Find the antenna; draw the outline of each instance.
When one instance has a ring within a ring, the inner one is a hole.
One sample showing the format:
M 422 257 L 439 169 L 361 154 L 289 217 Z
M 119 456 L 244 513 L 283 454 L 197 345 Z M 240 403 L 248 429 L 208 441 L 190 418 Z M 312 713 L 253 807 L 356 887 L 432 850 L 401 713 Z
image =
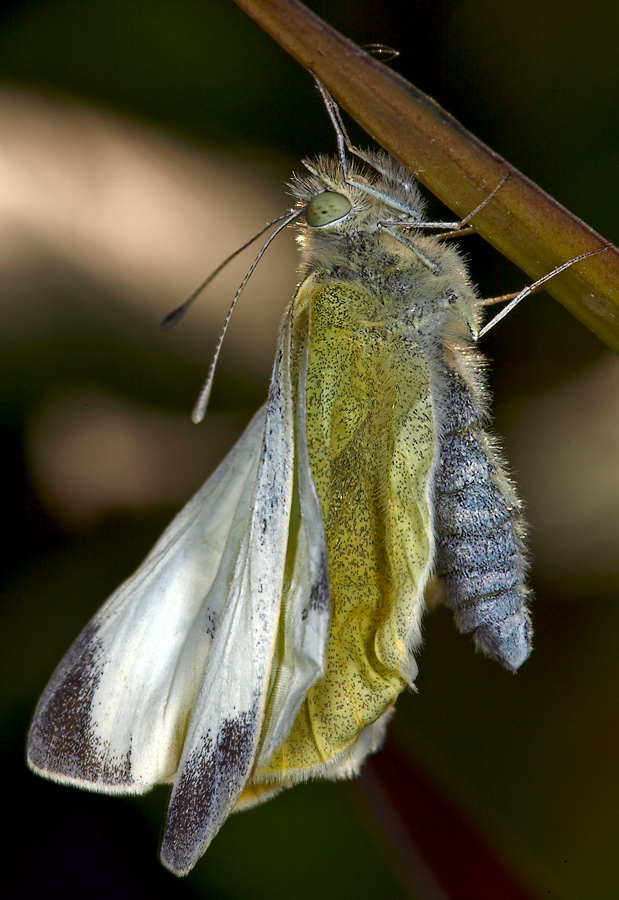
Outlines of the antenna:
M 263 245 L 244 278 L 229 308 L 209 369 L 205 382 L 200 392 L 192 414 L 193 423 L 199 424 L 204 418 L 210 397 L 215 370 L 223 341 L 233 312 L 237 302 L 244 288 L 263 255 L 270 244 L 279 233 L 296 219 L 303 214 L 303 210 L 295 210 L 277 218 L 271 225 L 276 222 L 280 223 Z M 258 234 L 264 234 L 265 229 Z
M 182 318 L 189 307 L 193 302 L 205 289 L 218 274 L 238 255 L 246 249 L 274 225 L 288 217 L 288 212 L 269 222 L 266 226 L 226 258 L 187 298 L 182 304 L 167 314 L 160 324 L 161 330 L 167 330 L 172 327 Z

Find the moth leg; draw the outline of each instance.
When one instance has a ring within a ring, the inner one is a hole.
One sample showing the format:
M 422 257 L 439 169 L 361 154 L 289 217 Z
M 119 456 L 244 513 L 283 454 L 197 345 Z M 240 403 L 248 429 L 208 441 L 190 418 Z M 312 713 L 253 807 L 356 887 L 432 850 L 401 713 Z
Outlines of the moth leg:
M 435 236 L 439 239 L 445 239 L 453 237 L 460 237 L 471 234 L 477 233 L 475 227 L 468 224 L 474 216 L 478 214 L 496 195 L 500 189 L 510 177 L 509 171 L 495 187 L 487 197 L 483 200 L 469 213 L 461 220 L 454 222 L 444 222 L 440 221 L 434 222 L 415 221 L 407 222 L 385 222 L 384 225 L 405 227 L 409 226 L 427 229 L 449 229 L 445 233 Z
M 383 226 L 382 230 L 387 233 L 404 246 L 411 250 L 434 275 L 440 274 L 441 269 L 439 265 L 435 262 L 415 244 L 388 226 Z
M 481 329 L 477 333 L 473 333 L 473 338 L 477 342 L 516 307 L 523 299 L 540 289 L 544 284 L 558 274 L 585 259 L 609 250 L 609 244 L 595 250 L 580 255 L 557 267 L 516 294 L 509 295 L 484 301 L 484 305 L 491 305 L 512 298 L 502 310 L 495 316 Z
M 418 225 L 420 221 L 419 214 L 415 208 L 399 202 L 387 193 L 376 190 L 366 183 L 348 176 L 348 163 L 346 157 L 346 151 L 362 160 L 381 175 L 392 178 L 394 173 L 389 171 L 369 155 L 352 144 L 342 119 L 338 105 L 313 70 L 309 69 L 323 100 L 326 109 L 335 131 L 338 149 L 338 155 L 346 184 L 356 188 L 384 203 L 395 210 L 409 215 L 413 220 L 410 224 Z M 405 187 L 409 184 L 403 179 L 399 183 Z
M 409 215 L 410 219 L 405 222 L 385 222 L 384 225 L 406 227 L 411 226 L 432 229 L 449 229 L 444 237 L 456 235 L 467 228 L 469 221 L 487 205 L 510 176 L 509 171 L 499 183 L 484 200 L 460 221 L 452 222 L 422 222 L 415 208 L 396 200 L 391 196 L 353 178 L 349 177 L 346 151 L 362 160 L 381 175 L 393 179 L 394 175 L 393 171 L 382 165 L 375 158 L 352 144 L 342 119 L 339 107 L 324 85 L 313 71 L 309 69 L 320 93 L 333 126 L 336 136 L 339 160 L 341 165 L 345 182 L 376 198 L 391 208 Z M 397 183 L 404 188 L 409 188 L 409 182 L 405 179 L 397 179 Z
M 356 155 L 356 151 L 351 142 L 342 119 L 338 105 L 326 88 L 310 67 L 309 71 L 314 80 L 322 98 L 336 134 L 339 160 L 343 170 L 344 180 L 349 184 L 347 167 L 346 150 Z

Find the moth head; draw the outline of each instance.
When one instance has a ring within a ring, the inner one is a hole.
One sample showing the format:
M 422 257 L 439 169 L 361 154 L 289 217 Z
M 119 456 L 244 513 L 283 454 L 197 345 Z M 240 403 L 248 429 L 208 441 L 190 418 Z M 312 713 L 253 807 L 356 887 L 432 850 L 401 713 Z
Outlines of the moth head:
M 291 192 L 304 212 L 306 223 L 312 231 L 323 229 L 329 231 L 331 226 L 335 226 L 334 231 L 348 231 L 349 227 L 367 229 L 376 232 L 382 225 L 395 221 L 413 225 L 423 220 L 424 206 L 415 181 L 410 172 L 385 153 L 363 152 L 362 160 L 348 160 L 347 171 L 343 170 L 340 159 L 322 156 L 314 160 L 302 160 L 310 176 L 294 175 L 290 184 Z

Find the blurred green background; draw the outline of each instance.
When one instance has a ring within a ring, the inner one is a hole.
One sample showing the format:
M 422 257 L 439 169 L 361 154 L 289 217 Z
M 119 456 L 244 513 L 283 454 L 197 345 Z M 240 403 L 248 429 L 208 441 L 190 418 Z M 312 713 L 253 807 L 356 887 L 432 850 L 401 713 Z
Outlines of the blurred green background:
M 4 895 L 11 898 L 92 897 L 332 898 L 417 896 L 357 785 L 311 785 L 297 788 L 259 809 L 231 818 L 190 878 L 178 882 L 155 861 L 168 791 L 133 800 L 99 797 L 46 783 L 26 772 L 22 748 L 33 707 L 55 664 L 110 591 L 136 566 L 171 516 L 203 481 L 265 395 L 279 318 L 295 284 L 294 242 L 289 234 L 268 255 L 240 304 L 222 355 L 209 420 L 196 430 L 188 418 L 230 299 L 250 260 L 226 273 L 176 331 L 162 336 L 156 325 L 222 259 L 288 205 L 283 183 L 304 156 L 334 150 L 334 137 L 309 77 L 228 0 L 32 1 L 6 3 L 0 16 L 0 240 L 2 443 L 2 747 L 10 837 L 3 864 Z M 461 809 L 487 846 L 533 897 L 615 899 L 619 882 L 619 726 L 616 697 L 619 686 L 619 368 L 617 358 L 544 294 L 527 301 L 485 341 L 498 430 L 530 510 L 536 650 L 515 679 L 475 653 L 470 640 L 456 633 L 444 609 L 427 616 L 417 695 L 401 697 L 390 738 L 418 772 Z M 619 7 L 609 0 L 588 3 L 472 0 L 323 0 L 309 6 L 361 45 L 379 41 L 401 51 L 392 66 L 432 96 L 482 139 L 615 244 L 619 241 L 619 70 L 616 53 Z M 486 297 L 518 289 L 526 278 L 476 238 L 463 245 L 474 277 Z M 445 841 L 445 866 L 454 854 Z

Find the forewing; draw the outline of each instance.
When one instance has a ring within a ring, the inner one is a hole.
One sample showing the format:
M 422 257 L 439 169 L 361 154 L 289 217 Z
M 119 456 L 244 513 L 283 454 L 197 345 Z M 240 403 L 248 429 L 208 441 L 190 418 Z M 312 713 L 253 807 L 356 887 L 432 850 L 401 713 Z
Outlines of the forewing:
M 188 871 L 204 851 L 235 804 L 250 776 L 261 732 L 278 627 L 286 557 L 294 471 L 294 425 L 289 353 L 290 316 L 285 319 L 276 358 L 267 407 L 264 435 L 249 524 L 245 532 L 228 591 L 217 636 L 209 658 L 208 667 L 189 724 L 180 765 L 171 798 L 161 852 L 162 863 L 179 875 Z
M 289 541 L 288 577 L 283 596 L 282 624 L 283 634 L 283 648 L 277 662 L 276 675 L 269 696 L 266 726 L 263 734 L 257 767 L 265 766 L 286 737 L 308 691 L 324 671 L 329 624 L 329 586 L 326 543 L 319 501 L 311 474 L 307 441 L 306 406 L 307 359 L 309 335 L 307 333 L 299 355 L 296 413 L 295 496 L 298 528 L 295 540 Z
M 54 674 L 37 707 L 28 740 L 28 762 L 33 769 L 51 779 L 109 793 L 144 792 L 158 782 L 171 780 L 177 768 L 187 719 L 196 696 L 212 644 L 217 636 L 225 595 L 220 586 L 228 583 L 249 518 L 251 496 L 261 450 L 265 411 L 258 413 L 221 466 L 169 526 L 140 568 L 108 600 L 71 647 Z

